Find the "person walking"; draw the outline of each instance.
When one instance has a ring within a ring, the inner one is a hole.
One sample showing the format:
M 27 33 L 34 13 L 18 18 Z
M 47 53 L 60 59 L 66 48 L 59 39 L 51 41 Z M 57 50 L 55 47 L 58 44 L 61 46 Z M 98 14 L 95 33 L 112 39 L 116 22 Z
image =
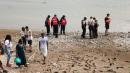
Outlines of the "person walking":
M 81 22 L 82 26 L 81 24 L 82 30 L 83 31 L 81 37 L 84 38 L 85 38 L 86 30 L 87 21 L 86 23 L 87 18 L 85 16 L 84 18 Z
M 12 40 L 11 35 L 6 35 L 6 37 L 4 43 L 7 56 L 7 62 L 6 66 L 9 67 L 11 67 L 10 61 L 11 57 L 11 52 L 12 54 L 11 50 L 12 46 Z
M 105 24 L 105 29 L 106 27 L 105 34 L 106 35 L 108 35 L 109 28 L 111 20 L 110 15 L 111 14 L 106 14 L 108 15 L 104 18 Z
M 54 14 L 54 16 L 51 21 L 51 25 L 53 28 L 53 35 L 55 35 L 55 38 L 58 38 L 58 29 L 59 21 L 56 14 L 55 16 Z
M 47 35 L 51 34 L 50 33 L 50 26 L 51 24 L 50 19 L 50 15 L 48 15 L 45 21 L 46 31 L 47 29 Z
M 61 28 L 60 34 L 62 34 L 62 31 L 65 36 L 65 29 L 67 22 L 65 15 L 63 15 L 60 20 L 60 22 L 61 26 L 60 24 Z
M 39 39 L 39 50 L 41 54 L 42 54 L 44 59 L 43 60 L 43 64 L 45 64 L 46 59 L 48 51 L 48 39 L 43 32 L 42 34 L 41 32 L 41 37 Z
M 94 21 L 92 15 L 88 21 L 89 33 L 90 39 L 93 39 L 94 37 Z
M 18 44 L 16 46 L 16 57 L 20 58 L 21 62 L 22 63 L 17 63 L 17 64 L 20 68 L 21 65 L 25 65 L 23 66 L 27 67 L 26 58 L 23 45 L 22 39 L 19 39 Z

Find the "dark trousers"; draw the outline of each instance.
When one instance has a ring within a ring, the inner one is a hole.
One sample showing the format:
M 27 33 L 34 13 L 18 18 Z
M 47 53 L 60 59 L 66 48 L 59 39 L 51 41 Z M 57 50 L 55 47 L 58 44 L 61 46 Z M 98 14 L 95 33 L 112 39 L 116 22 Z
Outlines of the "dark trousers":
M 60 33 L 62 34 L 62 31 L 64 35 L 65 33 L 65 25 L 61 25 L 61 29 Z
M 53 36 L 54 34 L 57 39 L 58 37 L 58 25 L 53 25 Z
M 94 26 L 90 25 L 89 26 L 89 34 L 91 40 L 94 36 Z
M 21 37 L 24 47 L 26 44 L 26 40 L 25 36 L 23 36 Z
M 26 37 L 24 36 L 21 37 L 23 44 L 25 51 L 26 49 Z
M 97 38 L 98 36 L 98 31 L 96 27 L 94 29 L 94 38 Z
M 86 30 L 86 28 L 82 28 L 83 31 L 81 36 L 84 38 L 85 38 Z
M 50 33 L 50 26 L 48 25 L 47 27 L 46 25 L 47 35 L 51 34 Z

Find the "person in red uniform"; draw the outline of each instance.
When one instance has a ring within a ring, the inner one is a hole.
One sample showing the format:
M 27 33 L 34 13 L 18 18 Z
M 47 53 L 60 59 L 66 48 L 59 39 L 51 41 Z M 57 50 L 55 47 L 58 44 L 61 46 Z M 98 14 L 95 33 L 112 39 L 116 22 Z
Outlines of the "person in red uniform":
M 60 34 L 62 34 L 62 31 L 65 36 L 65 27 L 67 23 L 67 21 L 65 17 L 65 15 L 63 15 L 60 20 L 60 22 L 61 26 L 60 24 L 61 28 Z
M 55 38 L 58 38 L 58 29 L 59 21 L 56 14 L 55 16 L 54 14 L 54 16 L 51 21 L 51 27 L 53 27 L 53 35 L 55 35 Z
M 50 33 L 50 26 L 51 24 L 50 19 L 50 15 L 48 15 L 45 21 L 46 31 L 47 29 L 47 35 L 51 34 Z
M 107 15 L 104 20 L 105 22 L 105 26 L 106 30 L 105 31 L 105 35 L 108 35 L 109 26 L 111 21 L 110 14 L 107 14 Z

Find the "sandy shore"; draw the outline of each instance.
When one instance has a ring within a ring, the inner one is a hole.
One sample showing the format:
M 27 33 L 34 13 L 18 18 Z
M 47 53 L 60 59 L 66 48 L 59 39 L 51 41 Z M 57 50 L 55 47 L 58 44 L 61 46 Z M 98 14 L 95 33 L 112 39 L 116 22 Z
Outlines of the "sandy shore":
M 31 53 L 26 53 L 29 65 L 28 64 L 28 68 L 23 67 L 21 68 L 16 68 L 16 66 L 14 64 L 12 68 L 6 68 L 9 72 L 10 73 L 129 73 L 130 71 L 130 57 L 129 59 L 130 53 L 130 44 L 129 46 L 130 38 L 128 37 L 128 33 L 112 33 L 108 36 L 104 36 L 104 34 L 99 34 L 99 38 L 95 39 L 88 39 L 88 35 L 86 35 L 87 39 L 83 39 L 80 37 L 80 33 L 67 33 L 67 35 L 59 35 L 59 37 L 58 39 L 54 38 L 54 36 L 53 35 L 49 36 L 49 47 L 47 60 L 46 64 L 42 65 L 42 57 L 39 53 L 38 48 L 38 37 L 36 36 L 35 37 L 33 41 L 33 52 Z M 13 35 L 13 39 L 14 47 L 12 48 L 15 48 L 16 44 L 17 39 L 18 41 L 19 36 L 15 36 L 20 32 L 18 31 L 10 31 L 0 30 L 0 38 L 2 39 L 5 35 L 5 34 L 9 33 Z M 13 64 L 13 59 L 15 56 L 15 54 L 13 54 L 12 62 Z M 34 35 L 39 35 L 39 33 L 34 33 L 36 34 Z

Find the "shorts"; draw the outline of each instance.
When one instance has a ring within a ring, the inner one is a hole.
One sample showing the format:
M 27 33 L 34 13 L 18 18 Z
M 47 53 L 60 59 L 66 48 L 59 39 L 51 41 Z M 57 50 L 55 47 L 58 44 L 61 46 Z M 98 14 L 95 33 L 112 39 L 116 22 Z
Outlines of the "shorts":
M 31 45 L 32 45 L 32 40 L 28 40 L 28 44 Z
M 109 24 L 105 24 L 106 29 L 109 29 Z

